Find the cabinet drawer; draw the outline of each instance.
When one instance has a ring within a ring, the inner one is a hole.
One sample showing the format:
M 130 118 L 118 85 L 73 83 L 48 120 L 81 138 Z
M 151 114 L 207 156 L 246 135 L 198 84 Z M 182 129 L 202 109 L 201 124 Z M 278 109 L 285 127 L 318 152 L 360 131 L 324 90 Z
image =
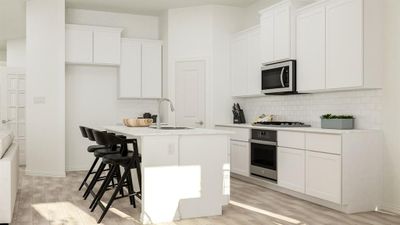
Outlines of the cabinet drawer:
M 233 132 L 234 133 L 230 135 L 230 139 L 232 140 L 248 142 L 250 138 L 250 129 L 246 128 L 242 128 L 224 127 L 218 127 L 218 129 L 225 130 Z
M 305 135 L 304 133 L 296 132 L 278 131 L 278 146 L 283 147 L 295 148 L 300 149 L 304 149 L 305 147 Z
M 306 134 L 306 149 L 309 150 L 328 153 L 335 154 L 341 154 L 342 143 L 341 139 L 341 135 L 323 134 Z

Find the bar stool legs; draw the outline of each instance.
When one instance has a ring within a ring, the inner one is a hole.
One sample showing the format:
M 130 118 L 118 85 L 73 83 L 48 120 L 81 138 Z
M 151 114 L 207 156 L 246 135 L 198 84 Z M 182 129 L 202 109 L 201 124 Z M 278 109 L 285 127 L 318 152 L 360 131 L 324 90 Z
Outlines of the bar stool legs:
M 123 187 L 125 179 L 130 179 L 126 177 L 130 176 L 130 169 L 126 169 L 123 174 L 120 181 L 119 181 L 117 186 L 107 205 L 103 211 L 103 212 L 99 220 L 98 219 L 98 223 L 102 223 L 101 222 L 111 206 L 114 201 L 115 200 L 118 193 Z M 136 208 L 136 204 L 135 203 L 133 204 L 134 208 Z M 130 195 L 130 199 L 132 196 L 134 199 L 134 192 L 131 197 Z M 100 198 L 97 203 L 99 203 L 99 202 L 101 198 Z M 93 209 L 94 211 L 96 204 Z
M 107 164 L 101 163 L 95 175 L 90 183 L 83 196 L 85 200 L 86 200 L 89 195 L 94 187 L 99 178 L 104 170 L 104 169 L 106 165 Z
M 87 174 L 84 179 L 79 188 L 79 192 L 81 190 L 86 183 L 87 180 L 91 174 L 92 174 L 95 167 L 99 159 L 100 158 L 96 157 L 94 163 L 93 161 L 92 165 L 89 170 Z

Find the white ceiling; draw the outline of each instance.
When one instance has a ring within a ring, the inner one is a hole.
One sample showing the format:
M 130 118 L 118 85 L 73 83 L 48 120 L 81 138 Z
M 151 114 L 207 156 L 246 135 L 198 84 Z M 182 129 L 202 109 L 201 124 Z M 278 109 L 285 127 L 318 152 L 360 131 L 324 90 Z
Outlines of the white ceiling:
M 242 7 L 247 6 L 256 1 L 257 0 L 66 0 L 66 6 L 69 8 L 76 8 L 93 10 L 119 12 L 136 14 L 157 15 L 162 11 L 168 9 L 212 4 L 216 4 Z M 26 18 L 25 12 L 26 0 L 0 0 L 0 50 L 5 50 L 6 40 L 23 37 L 25 36 Z
M 256 1 L 257 0 L 66 0 L 66 4 L 68 8 L 75 8 L 95 10 L 102 11 L 108 11 L 128 13 L 138 14 L 153 15 L 158 15 L 162 11 L 167 9 L 176 8 L 195 6 L 211 4 L 215 4 L 242 7 L 247 6 Z
M 25 0 L 0 0 L 0 50 L 5 50 L 5 40 L 19 38 L 25 36 L 25 23 L 26 25 L 25 18 L 26 20 L 25 11 Z

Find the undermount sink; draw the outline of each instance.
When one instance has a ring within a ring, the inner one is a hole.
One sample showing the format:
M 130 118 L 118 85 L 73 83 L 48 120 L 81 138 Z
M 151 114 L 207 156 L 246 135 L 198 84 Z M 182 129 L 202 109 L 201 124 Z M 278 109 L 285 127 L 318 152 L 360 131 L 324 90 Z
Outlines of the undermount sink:
M 193 128 L 185 127 L 160 127 L 159 129 L 166 130 L 182 130 L 187 129 L 191 129 Z M 157 129 L 158 129 L 157 127 L 152 127 L 150 128 Z

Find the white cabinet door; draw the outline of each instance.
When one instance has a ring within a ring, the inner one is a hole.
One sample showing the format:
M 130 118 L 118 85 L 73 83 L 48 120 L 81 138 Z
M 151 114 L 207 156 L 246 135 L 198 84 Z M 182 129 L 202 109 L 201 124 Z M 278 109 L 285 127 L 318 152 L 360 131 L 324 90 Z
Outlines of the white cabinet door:
M 274 60 L 274 15 L 273 11 L 270 12 L 262 14 L 260 21 L 261 29 L 261 57 L 262 63 L 266 63 L 270 62 Z
M 68 27 L 67 25 L 66 30 L 66 63 L 89 64 L 93 63 L 93 33 L 91 30 Z
M 141 85 L 142 81 L 141 74 L 142 69 L 141 46 L 141 42 L 137 40 L 122 39 L 121 44 L 121 63 L 119 71 L 119 98 L 141 98 Z
M 115 65 L 119 65 L 120 63 L 121 36 L 121 32 L 111 31 L 97 31 L 95 30 L 93 34 L 93 45 L 94 51 L 93 49 L 94 61 L 93 59 L 94 64 Z
M 260 31 L 259 29 L 255 29 L 248 33 L 247 42 L 248 61 L 247 78 L 247 94 L 252 95 L 262 94 L 261 93 L 261 62 L 260 39 Z
M 142 98 L 161 98 L 162 94 L 162 46 L 160 42 L 143 42 L 142 45 Z
M 290 13 L 291 8 L 290 5 L 284 5 L 279 7 L 274 10 L 274 29 L 273 33 L 274 39 L 274 61 L 282 60 L 291 58 L 291 11 Z
M 320 153 L 308 151 L 306 153 L 306 194 L 322 199 L 336 203 L 341 204 L 341 156 L 323 153 Z
M 325 6 L 318 6 L 300 14 L 297 17 L 297 44 L 296 42 L 297 50 L 297 86 L 299 92 L 304 92 L 316 90 L 321 90 L 325 89 L 325 49 L 326 45 L 325 38 Z
M 250 146 L 248 142 L 231 141 L 231 172 L 245 176 L 250 176 Z
M 247 35 L 242 35 L 232 40 L 231 53 L 231 74 L 232 96 L 242 96 L 247 94 L 247 56 Z
M 278 185 L 286 188 L 292 190 L 303 193 L 305 192 L 305 150 L 294 149 L 279 147 L 278 150 L 278 163 L 277 161 L 278 167 Z
M 363 84 L 363 4 L 363 0 L 340 0 L 336 1 L 332 1 L 327 5 L 326 12 L 326 24 L 327 28 L 326 35 L 327 66 L 326 71 L 326 84 L 327 88 L 338 88 L 361 87 Z

